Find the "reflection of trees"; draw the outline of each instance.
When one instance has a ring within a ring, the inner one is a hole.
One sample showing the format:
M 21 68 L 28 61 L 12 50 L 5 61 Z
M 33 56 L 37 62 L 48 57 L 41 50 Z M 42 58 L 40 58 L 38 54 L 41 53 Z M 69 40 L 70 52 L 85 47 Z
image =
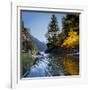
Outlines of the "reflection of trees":
M 79 63 L 78 59 L 74 58 L 72 58 L 66 57 L 68 58 L 64 58 L 64 60 L 63 64 L 64 68 L 68 73 L 68 74 L 73 75 L 79 75 Z
M 50 61 L 49 66 L 49 70 L 52 76 L 63 76 L 68 74 L 65 70 L 63 66 L 63 59 L 64 61 L 63 57 L 58 56 L 54 54 L 49 54 L 49 63 Z
M 49 65 L 49 69 L 50 73 L 54 76 L 58 76 L 71 75 L 79 75 L 79 60 L 78 56 L 74 56 L 76 57 L 72 56 L 72 57 L 66 56 L 62 57 L 51 54 L 49 56 L 49 63 L 50 61 Z

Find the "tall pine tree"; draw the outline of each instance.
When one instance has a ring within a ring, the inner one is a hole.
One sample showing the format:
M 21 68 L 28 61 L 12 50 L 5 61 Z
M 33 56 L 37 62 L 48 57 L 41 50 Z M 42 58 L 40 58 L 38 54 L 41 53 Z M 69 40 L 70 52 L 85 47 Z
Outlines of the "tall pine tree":
M 57 36 L 59 29 L 57 19 L 58 18 L 54 15 L 52 15 L 51 20 L 48 27 L 48 31 L 46 35 L 48 41 L 47 46 L 49 48 L 51 48 L 55 46 L 55 42 L 57 41 Z

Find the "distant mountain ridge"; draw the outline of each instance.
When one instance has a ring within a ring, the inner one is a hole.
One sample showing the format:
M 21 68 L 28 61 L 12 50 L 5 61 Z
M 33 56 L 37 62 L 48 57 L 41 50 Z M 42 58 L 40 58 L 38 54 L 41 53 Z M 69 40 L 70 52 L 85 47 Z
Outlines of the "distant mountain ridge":
M 31 39 L 32 43 L 36 45 L 39 51 L 45 51 L 47 47 L 45 43 L 43 42 L 42 42 L 36 38 L 32 35 L 31 34 Z

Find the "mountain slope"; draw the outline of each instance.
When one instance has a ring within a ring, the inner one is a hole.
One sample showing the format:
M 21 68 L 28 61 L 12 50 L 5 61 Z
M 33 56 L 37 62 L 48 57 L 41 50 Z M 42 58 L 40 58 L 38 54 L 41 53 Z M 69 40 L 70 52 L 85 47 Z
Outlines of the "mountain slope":
M 45 43 L 38 40 L 38 39 L 31 35 L 31 37 L 32 43 L 36 45 L 39 51 L 45 51 L 46 49 L 46 44 Z

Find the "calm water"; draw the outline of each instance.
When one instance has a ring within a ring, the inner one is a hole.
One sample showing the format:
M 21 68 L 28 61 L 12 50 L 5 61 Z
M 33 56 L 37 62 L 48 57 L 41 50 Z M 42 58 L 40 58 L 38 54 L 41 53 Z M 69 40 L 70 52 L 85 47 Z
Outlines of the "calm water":
M 24 75 L 24 77 L 45 77 L 56 76 L 60 76 L 75 75 L 79 75 L 79 60 L 78 56 L 70 56 L 72 55 L 66 56 L 57 56 L 49 54 L 46 54 L 42 52 L 41 51 L 42 57 L 38 58 L 37 62 L 36 60 L 35 62 L 32 66 L 29 71 L 27 71 Z

